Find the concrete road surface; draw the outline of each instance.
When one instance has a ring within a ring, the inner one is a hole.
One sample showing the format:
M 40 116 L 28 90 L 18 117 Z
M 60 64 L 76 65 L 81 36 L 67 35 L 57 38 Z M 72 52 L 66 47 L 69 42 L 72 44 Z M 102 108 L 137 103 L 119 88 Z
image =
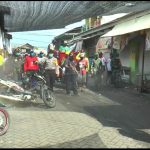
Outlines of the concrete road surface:
M 93 92 L 87 89 L 86 88 L 83 92 L 79 92 L 80 96 L 65 96 L 65 90 L 60 88 L 55 88 L 55 94 L 57 99 L 57 103 L 56 107 L 51 109 L 47 108 L 42 101 L 33 103 L 17 102 L 9 100 L 0 99 L 0 102 L 6 105 L 5 109 L 8 110 L 11 119 L 10 126 L 8 132 L 4 135 L 0 137 L 0 148 L 69 148 L 150 148 L 150 121 L 149 117 L 150 111 L 150 98 L 146 96 L 130 91 L 132 90 L 110 88 L 104 89 L 98 93 Z

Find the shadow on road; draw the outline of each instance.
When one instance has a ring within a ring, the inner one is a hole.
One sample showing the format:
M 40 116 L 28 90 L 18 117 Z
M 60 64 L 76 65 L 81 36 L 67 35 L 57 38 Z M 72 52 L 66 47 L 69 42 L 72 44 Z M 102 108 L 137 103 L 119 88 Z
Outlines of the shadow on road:
M 101 123 L 105 126 L 113 127 L 118 128 L 119 133 L 123 135 L 124 136 L 132 138 L 136 140 L 142 141 L 150 143 L 150 134 L 140 130 L 146 129 L 150 130 L 150 121 L 149 117 L 150 111 L 150 98 L 149 100 L 150 94 L 148 97 L 146 94 L 146 96 L 132 89 L 124 88 L 117 89 L 110 87 L 104 87 L 99 92 L 101 95 L 107 98 L 116 103 L 118 103 L 121 105 L 111 105 L 113 104 L 108 105 L 104 105 L 100 104 L 95 106 L 88 106 L 84 107 L 84 110 L 94 117 Z M 91 90 L 94 91 L 94 87 L 90 87 Z
M 129 127 L 126 131 L 126 129 L 118 129 L 119 133 L 123 135 L 137 140 L 146 142 L 150 143 L 150 135 L 147 133 L 146 132 L 134 129 L 129 129 Z
M 108 98 L 115 102 L 119 102 L 121 104 L 119 105 L 112 104 L 108 105 L 103 105 L 99 104 L 95 106 L 85 106 L 84 109 L 87 112 L 95 118 L 101 123 L 105 126 L 118 128 L 118 131 L 124 136 L 126 136 L 140 141 L 149 142 L 150 144 L 150 135 L 147 133 L 140 130 L 146 129 L 150 129 L 150 121 L 149 117 L 150 111 L 149 107 L 150 105 L 145 104 L 141 105 L 141 102 L 139 105 L 135 103 L 133 105 L 131 102 L 129 97 L 127 100 L 127 96 L 124 96 L 120 94 L 120 97 L 112 96 L 111 97 L 111 93 Z M 107 95 L 102 95 L 104 96 L 108 95 L 106 94 Z

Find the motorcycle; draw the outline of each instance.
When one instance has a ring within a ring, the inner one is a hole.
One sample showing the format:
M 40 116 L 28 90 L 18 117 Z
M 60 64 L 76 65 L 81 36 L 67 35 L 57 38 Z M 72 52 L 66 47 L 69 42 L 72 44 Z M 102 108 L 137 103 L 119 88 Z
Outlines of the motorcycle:
M 0 136 L 5 134 L 7 131 L 9 127 L 10 120 L 8 112 L 4 109 L 2 108 L 0 108 Z
M 0 89 L 1 87 L 0 97 L 4 98 L 13 99 L 11 100 L 26 101 L 36 101 L 37 97 L 38 98 L 42 99 L 46 106 L 50 108 L 52 108 L 56 106 L 56 99 L 54 93 L 48 88 L 45 77 L 42 75 L 38 75 L 40 74 L 36 73 L 32 76 L 34 77 L 34 82 L 37 83 L 33 85 L 35 86 L 31 88 L 31 84 L 33 84 L 33 83 L 30 77 L 24 74 L 22 77 L 22 82 L 21 84 L 13 82 L 14 81 L 8 81 L 0 79 L 0 85 L 1 83 Z M 25 90 L 28 89 L 30 90 Z

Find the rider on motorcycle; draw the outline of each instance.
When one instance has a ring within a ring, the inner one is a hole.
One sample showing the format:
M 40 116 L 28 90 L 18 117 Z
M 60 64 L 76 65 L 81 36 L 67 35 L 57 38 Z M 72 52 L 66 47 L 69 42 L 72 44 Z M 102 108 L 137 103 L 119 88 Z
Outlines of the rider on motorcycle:
M 32 49 L 29 54 L 31 55 L 25 57 L 24 68 L 24 72 L 31 80 L 32 82 L 34 80 L 33 76 L 35 73 L 39 71 L 39 66 L 37 62 L 38 62 L 38 58 L 37 58 L 35 53 Z

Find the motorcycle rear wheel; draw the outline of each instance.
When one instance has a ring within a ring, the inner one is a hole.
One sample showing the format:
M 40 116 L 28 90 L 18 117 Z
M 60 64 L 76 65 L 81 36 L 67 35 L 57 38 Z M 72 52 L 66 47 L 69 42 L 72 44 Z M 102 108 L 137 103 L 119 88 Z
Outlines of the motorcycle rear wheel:
M 5 134 L 7 131 L 9 127 L 10 121 L 9 115 L 7 111 L 4 109 L 0 108 L 0 136 Z M 3 123 L 4 123 L 4 124 L 3 125 Z

